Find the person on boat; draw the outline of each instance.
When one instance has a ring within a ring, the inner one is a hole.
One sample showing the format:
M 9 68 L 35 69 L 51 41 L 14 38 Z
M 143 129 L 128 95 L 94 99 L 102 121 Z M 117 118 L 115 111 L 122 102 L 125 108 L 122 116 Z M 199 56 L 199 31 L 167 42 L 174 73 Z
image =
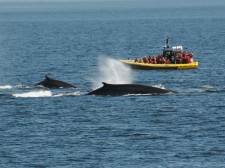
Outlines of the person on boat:
M 157 58 L 158 57 L 154 56 L 152 58 L 153 63 L 156 64 L 157 64 Z
M 165 64 L 170 64 L 170 60 L 168 59 L 166 59 Z
M 153 63 L 153 59 L 152 56 L 149 56 L 148 59 L 148 63 L 151 64 Z
M 163 58 L 162 56 L 162 64 L 165 64 L 167 61 L 164 56 Z
M 146 56 L 144 56 L 143 61 L 144 63 L 148 63 L 148 60 Z
M 193 61 L 193 59 L 194 55 L 191 51 L 188 56 L 189 56 L 190 60 L 190 63 L 194 62 Z
M 170 51 L 166 53 L 165 59 L 167 60 L 171 60 L 172 55 L 172 51 Z
M 182 63 L 184 63 L 184 64 L 188 63 L 188 55 L 187 57 L 186 52 L 183 52 L 182 57 Z
M 143 60 L 144 59 L 139 59 L 138 63 L 144 63 Z
M 134 62 L 141 63 L 143 63 L 143 60 L 140 58 L 136 58 Z
M 170 61 L 172 64 L 176 64 L 176 59 L 174 54 L 173 53 L 170 59 Z
M 176 58 L 175 56 L 176 62 L 176 64 L 178 64 L 182 63 L 182 57 L 181 53 L 177 53 Z
M 156 58 L 156 60 L 157 64 L 161 64 L 162 62 L 162 56 L 160 55 L 159 54 Z
M 151 59 L 151 63 L 153 64 L 157 64 L 157 60 L 155 56 L 154 55 Z
M 139 62 L 139 58 L 136 58 L 134 62 Z

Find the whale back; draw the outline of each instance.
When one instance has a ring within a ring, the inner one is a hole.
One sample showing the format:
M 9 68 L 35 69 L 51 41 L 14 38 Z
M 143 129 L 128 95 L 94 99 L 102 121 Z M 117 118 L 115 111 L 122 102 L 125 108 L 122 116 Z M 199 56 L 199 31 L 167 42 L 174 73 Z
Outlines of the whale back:
M 36 84 L 35 86 L 41 86 L 49 88 L 76 88 L 76 86 L 70 84 L 59 80 L 52 79 L 47 76 L 44 77 L 46 78 L 42 81 Z
M 95 90 L 87 94 L 90 95 L 103 95 L 118 96 L 132 94 L 165 94 L 170 92 L 170 91 L 163 89 L 155 87 L 143 85 L 137 84 L 108 84 L 104 82 L 102 87 Z

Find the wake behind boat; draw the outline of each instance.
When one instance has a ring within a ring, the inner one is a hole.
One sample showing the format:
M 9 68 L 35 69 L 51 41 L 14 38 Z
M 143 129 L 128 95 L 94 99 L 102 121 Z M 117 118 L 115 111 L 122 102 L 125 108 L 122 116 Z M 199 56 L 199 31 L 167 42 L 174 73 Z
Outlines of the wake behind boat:
M 194 61 L 194 54 L 191 52 L 188 54 L 184 51 L 182 46 L 175 46 L 171 48 L 170 48 L 168 44 L 169 39 L 167 36 L 166 40 L 166 44 L 163 49 L 163 53 L 161 55 L 155 56 L 144 56 L 144 58 L 137 58 L 134 60 L 126 59 L 128 60 L 119 60 L 123 63 L 130 66 L 131 68 L 138 69 L 148 70 L 161 69 L 170 69 L 174 70 L 178 69 L 197 69 L 198 67 L 198 61 Z

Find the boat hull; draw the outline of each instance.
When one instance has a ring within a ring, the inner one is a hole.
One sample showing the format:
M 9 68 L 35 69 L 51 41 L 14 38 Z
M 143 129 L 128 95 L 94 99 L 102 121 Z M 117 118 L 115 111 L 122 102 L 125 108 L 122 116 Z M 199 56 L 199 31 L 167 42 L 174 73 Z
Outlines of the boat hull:
M 192 62 L 193 63 L 183 64 L 155 64 L 141 63 L 135 62 L 132 60 L 119 60 L 123 63 L 130 66 L 130 67 L 134 69 L 149 70 L 155 70 L 159 69 L 166 70 L 180 70 L 193 69 L 197 69 L 198 67 L 198 61 Z

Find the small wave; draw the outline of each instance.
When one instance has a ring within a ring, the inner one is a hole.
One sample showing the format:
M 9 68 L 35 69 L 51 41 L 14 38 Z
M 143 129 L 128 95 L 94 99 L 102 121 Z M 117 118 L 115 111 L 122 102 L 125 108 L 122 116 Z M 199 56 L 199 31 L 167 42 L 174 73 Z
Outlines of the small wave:
M 155 94 L 149 94 L 151 93 L 147 94 L 126 94 L 123 96 L 153 96 Z
M 0 89 L 2 90 L 6 90 L 15 89 L 13 88 L 18 89 L 27 89 L 31 88 L 31 87 L 19 84 L 19 85 L 14 86 L 12 85 L 4 85 L 0 86 Z
M 213 89 L 215 88 L 211 85 L 202 85 L 195 88 L 209 89 Z
M 23 93 L 12 94 L 12 96 L 17 97 L 21 97 L 25 98 L 30 97 L 51 97 L 52 96 L 52 92 L 50 91 L 33 91 L 29 92 Z
M 57 97 L 66 96 L 78 96 L 82 94 L 78 91 L 77 92 L 63 93 L 53 95 L 53 97 Z
M 19 89 L 30 89 L 31 87 L 19 84 L 19 85 L 14 86 L 14 88 Z
M 0 98 L 2 96 L 6 96 L 6 94 L 0 93 Z
M 198 92 L 220 92 L 221 90 L 221 88 L 209 85 L 202 85 L 195 88 L 198 89 Z
M 164 93 L 154 93 L 140 94 L 141 93 L 137 94 L 126 94 L 123 96 L 165 96 L 163 95 L 167 96 L 165 95 L 171 95 L 175 93 L 171 91 L 172 92 Z
M 190 92 L 193 93 L 191 92 L 200 93 L 214 93 L 216 92 L 221 93 L 219 92 L 224 92 L 225 90 L 224 88 L 219 86 L 206 85 L 202 85 L 200 86 L 199 86 L 187 89 L 186 92 Z
M 1 90 L 6 89 L 12 89 L 14 87 L 11 85 L 2 85 L 4 86 L 0 86 L 0 89 L 3 89 Z

